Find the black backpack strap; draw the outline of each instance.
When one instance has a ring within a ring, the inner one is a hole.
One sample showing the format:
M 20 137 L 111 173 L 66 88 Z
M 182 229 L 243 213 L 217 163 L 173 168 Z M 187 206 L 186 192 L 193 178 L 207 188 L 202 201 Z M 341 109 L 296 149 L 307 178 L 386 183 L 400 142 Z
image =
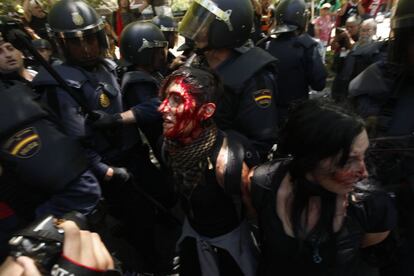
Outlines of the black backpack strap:
M 241 181 L 242 181 L 241 177 L 243 165 L 245 154 L 242 144 L 237 141 L 231 134 L 227 134 L 225 138 L 227 142 L 228 149 L 227 164 L 224 176 L 224 186 L 225 192 L 231 195 L 237 195 L 239 198 L 241 194 Z
M 265 163 L 255 168 L 254 174 L 251 178 L 251 194 L 253 205 L 256 209 L 260 209 L 264 200 L 265 195 L 270 192 L 274 194 L 277 190 L 283 178 L 287 172 L 287 168 L 286 164 L 291 160 L 289 159 L 278 159 L 273 161 Z

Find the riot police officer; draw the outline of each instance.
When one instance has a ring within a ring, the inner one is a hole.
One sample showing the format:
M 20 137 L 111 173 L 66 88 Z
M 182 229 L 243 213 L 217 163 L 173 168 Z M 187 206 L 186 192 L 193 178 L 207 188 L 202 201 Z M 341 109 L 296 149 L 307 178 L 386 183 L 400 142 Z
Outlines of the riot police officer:
M 167 185 L 170 181 L 167 177 L 163 168 L 159 169 L 151 162 L 155 156 L 160 157 L 158 144 L 162 131 L 162 116 L 157 110 L 160 103 L 158 96 L 158 91 L 163 78 L 159 71 L 167 66 L 166 60 L 168 48 L 168 42 L 159 28 L 151 22 L 135 22 L 128 25 L 122 32 L 120 40 L 120 51 L 123 58 L 129 65 L 130 70 L 123 75 L 121 86 L 125 110 L 124 114 L 132 113 L 137 123 L 126 126 L 130 131 L 140 131 L 149 143 L 140 147 L 140 165 L 141 171 L 140 180 L 144 185 L 144 189 L 165 206 L 171 207 L 174 202 L 172 185 Z M 152 214 L 156 221 L 152 227 L 146 226 L 147 230 L 141 237 L 148 243 L 153 244 L 154 252 L 146 251 L 145 263 L 150 267 L 156 268 L 156 271 L 165 273 L 170 271 L 175 250 L 175 242 L 178 238 L 179 230 L 176 224 L 172 224 L 161 214 Z M 151 213 L 149 209 L 147 216 Z M 153 219 L 149 217 L 146 221 Z M 159 235 L 161 230 L 163 234 Z
M 81 98 L 81 102 L 91 110 L 104 110 L 110 113 L 122 112 L 122 101 L 118 83 L 114 73 L 115 64 L 101 57 L 108 45 L 105 33 L 103 29 L 103 23 L 95 11 L 85 3 L 80 1 L 66 0 L 58 2 L 51 10 L 48 18 L 51 31 L 62 51 L 65 58 L 64 64 L 57 66 L 56 69 L 72 88 L 80 90 L 78 94 Z M 33 82 L 35 89 L 53 91 L 53 93 L 43 93 L 62 121 L 65 131 L 71 136 L 78 138 L 84 138 L 91 131 L 85 127 L 86 112 L 73 97 L 64 90 L 60 86 L 47 72 L 41 70 Z M 118 172 L 104 162 L 101 153 L 108 150 L 108 143 L 101 137 L 91 136 L 93 146 L 87 150 L 92 165 L 92 169 L 99 179 L 109 180 L 113 175 L 117 176 Z M 119 177 L 123 173 L 119 172 Z
M 388 60 L 375 63 L 369 67 L 359 75 L 350 83 L 349 90 L 350 96 L 360 114 L 365 118 L 370 129 L 370 135 L 374 139 L 377 152 L 382 154 L 373 155 L 375 168 L 372 174 L 383 186 L 397 194 L 397 203 L 399 208 L 400 230 L 404 242 L 398 257 L 398 275 L 413 275 L 414 267 L 412 263 L 414 248 L 414 220 L 412 214 L 414 210 L 414 159 L 410 150 L 413 146 L 414 116 L 413 108 L 414 102 L 413 83 L 414 69 L 414 2 L 407 0 L 400 0 L 397 5 L 394 16 L 391 20 L 391 24 L 393 35 L 390 41 L 390 46 Z
M 83 1 L 69 0 L 62 0 L 55 4 L 51 10 L 48 17 L 51 33 L 57 41 L 65 59 L 64 63 L 54 67 L 70 88 L 71 93 L 55 80 L 45 71 L 41 71 L 33 81 L 33 85 L 42 95 L 58 115 L 65 131 L 71 137 L 82 140 L 86 149 L 91 169 L 98 179 L 102 181 L 103 194 L 109 206 L 108 211 L 126 224 L 125 234 L 132 245 L 139 249 L 139 242 L 135 238 L 141 226 L 139 217 L 142 211 L 135 203 L 144 201 L 135 190 L 135 182 L 131 181 L 131 173 L 139 178 L 140 170 L 139 153 L 136 149 L 140 146 L 139 136 L 135 136 L 120 126 L 108 131 L 97 131 L 87 124 L 87 115 L 91 121 L 99 116 L 99 112 L 105 112 L 109 114 L 118 114 L 123 111 L 122 98 L 115 73 L 116 66 L 112 61 L 102 58 L 108 45 L 103 22 L 94 9 Z M 139 258 L 132 264 L 134 270 L 142 270 L 142 265 Z M 131 220 L 131 215 L 136 217 Z
M 36 217 L 51 214 L 59 217 L 69 211 L 76 210 L 86 215 L 94 210 L 101 196 L 101 191 L 98 181 L 88 167 L 83 149 L 79 143 L 65 135 L 54 117 L 39 101 L 39 96 L 30 89 L 28 81 L 22 82 L 23 78 L 20 74 L 24 63 L 16 58 L 22 53 L 14 47 L 15 41 L 9 40 L 11 32 L 17 29 L 1 28 L 0 37 L 0 64 L 7 65 L 9 70 L 0 72 L 0 114 L 1 118 L 0 123 L 0 177 L 0 244 L 0 259 L 7 253 L 8 247 L 4 244 L 15 230 L 28 224 Z
M 218 108 L 215 120 L 219 128 L 225 130 L 232 130 L 241 140 L 247 151 L 249 166 L 260 160 L 265 160 L 268 152 L 276 140 L 277 132 L 277 123 L 276 100 L 277 92 L 275 76 L 275 59 L 260 48 L 254 47 L 242 47 L 247 41 L 250 36 L 253 22 L 253 9 L 249 0 L 209 0 L 205 1 L 194 1 L 181 22 L 178 32 L 185 37 L 195 41 L 195 47 L 200 56 L 204 57 L 209 67 L 215 70 L 222 79 L 227 91 L 218 102 Z
M 319 91 L 325 87 L 326 77 L 326 72 L 320 55 L 317 48 L 318 43 L 307 34 L 305 30 L 308 20 L 308 14 L 304 0 L 282 0 L 276 8 L 275 15 L 276 27 L 272 32 L 276 37 L 267 42 L 266 49 L 268 52 L 278 59 L 279 73 L 278 83 L 279 95 L 277 104 L 281 122 L 286 118 L 289 105 L 294 101 L 299 100 L 308 99 L 309 88 Z
M 165 38 L 168 42 L 168 49 L 172 49 L 176 46 L 178 38 L 178 31 L 177 24 L 173 17 L 171 17 L 163 15 L 158 15 L 160 16 L 157 16 L 152 19 L 152 23 L 159 27 L 159 28 L 163 33 Z
M 160 15 L 153 18 L 151 22 L 158 26 L 163 33 L 165 38 L 168 42 L 168 43 L 167 66 L 164 68 L 162 70 L 163 75 L 166 76 L 179 67 L 184 61 L 184 56 L 180 56 L 176 57 L 171 51 L 176 45 L 178 41 L 178 31 L 177 24 L 173 17 L 162 15 Z
M 158 71 L 165 66 L 168 42 L 159 28 L 152 23 L 134 22 L 127 27 L 122 33 L 120 43 L 120 51 L 123 58 L 129 65 L 131 70 L 124 74 L 121 85 L 121 88 L 124 100 L 125 108 L 136 113 L 138 105 L 151 100 L 157 101 L 158 97 L 158 91 L 162 77 Z M 139 127 L 144 128 L 151 126 L 146 133 L 154 144 L 161 133 L 161 116 L 158 116 L 158 122 L 155 118 L 153 121 L 147 122 L 140 120 Z M 156 112 L 158 105 L 153 105 L 153 111 L 146 110 L 148 112 Z M 139 117 L 139 114 L 134 114 L 134 117 Z

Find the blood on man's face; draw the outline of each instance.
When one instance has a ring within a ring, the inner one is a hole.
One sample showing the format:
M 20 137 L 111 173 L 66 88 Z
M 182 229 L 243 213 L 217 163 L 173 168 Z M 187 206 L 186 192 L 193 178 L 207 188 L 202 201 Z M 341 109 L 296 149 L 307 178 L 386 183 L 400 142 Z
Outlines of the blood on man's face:
M 193 132 L 201 127 L 202 117 L 198 115 L 198 110 L 196 100 L 189 91 L 193 88 L 190 84 L 185 83 L 183 76 L 171 81 L 171 82 L 166 89 L 165 94 L 165 98 L 158 110 L 163 114 L 163 132 L 164 136 L 170 139 L 177 139 L 189 137 Z

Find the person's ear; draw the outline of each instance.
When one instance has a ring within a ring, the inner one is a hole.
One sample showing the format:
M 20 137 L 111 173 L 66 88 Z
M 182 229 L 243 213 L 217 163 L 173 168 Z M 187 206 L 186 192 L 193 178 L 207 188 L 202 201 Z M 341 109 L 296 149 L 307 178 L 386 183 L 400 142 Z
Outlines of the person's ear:
M 213 103 L 206 103 L 201 106 L 199 112 L 200 117 L 204 120 L 206 120 L 212 117 L 214 114 L 216 110 L 216 105 Z

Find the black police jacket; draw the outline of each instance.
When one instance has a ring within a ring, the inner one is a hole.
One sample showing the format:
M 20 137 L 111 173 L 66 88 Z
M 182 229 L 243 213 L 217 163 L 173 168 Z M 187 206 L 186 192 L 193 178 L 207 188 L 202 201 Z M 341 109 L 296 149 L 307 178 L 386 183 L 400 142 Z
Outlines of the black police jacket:
M 222 79 L 225 87 L 225 92 L 222 99 L 218 103 L 218 109 L 215 116 L 215 120 L 220 129 L 231 131 L 237 134 L 246 150 L 247 161 L 249 164 L 256 163 L 260 160 L 265 160 L 268 152 L 272 146 L 276 141 L 278 128 L 277 121 L 276 99 L 278 92 L 276 81 L 276 60 L 262 49 L 256 47 L 252 48 L 240 48 L 234 52 L 232 57 L 225 61 L 217 68 L 217 72 Z
M 54 109 L 59 116 L 65 131 L 70 136 L 79 139 L 88 139 L 87 154 L 93 170 L 100 179 L 104 176 L 109 166 L 102 162 L 103 156 L 110 151 L 122 147 L 121 143 L 122 139 L 118 132 L 113 135 L 102 135 L 102 132 L 93 131 L 86 123 L 86 112 L 72 96 L 65 90 L 59 84 L 43 67 L 32 82 L 34 88 L 41 93 L 46 102 Z M 79 67 L 63 64 L 54 67 L 59 74 L 74 91 L 79 93 L 80 97 L 90 110 L 101 110 L 111 114 L 119 113 L 123 111 L 122 104 L 122 99 L 119 86 L 115 74 L 115 66 L 111 61 L 104 60 L 92 73 Z
M 317 42 L 306 33 L 296 37 L 293 33 L 287 33 L 269 41 L 266 47 L 268 52 L 278 59 L 278 67 L 279 71 L 278 78 L 278 86 L 279 90 L 278 105 L 285 108 L 293 101 L 303 99 L 308 99 L 310 88 L 314 90 L 320 91 L 325 87 L 327 74 L 320 55 L 317 49 Z

